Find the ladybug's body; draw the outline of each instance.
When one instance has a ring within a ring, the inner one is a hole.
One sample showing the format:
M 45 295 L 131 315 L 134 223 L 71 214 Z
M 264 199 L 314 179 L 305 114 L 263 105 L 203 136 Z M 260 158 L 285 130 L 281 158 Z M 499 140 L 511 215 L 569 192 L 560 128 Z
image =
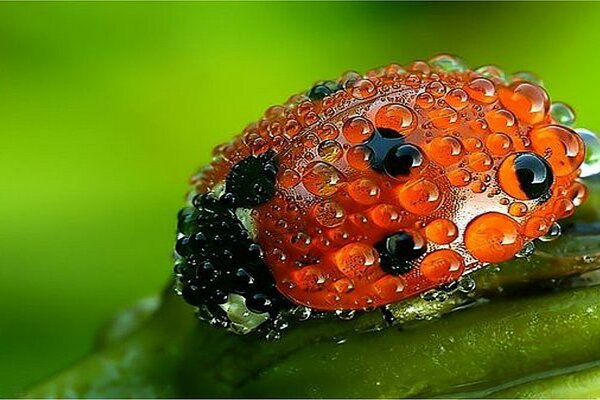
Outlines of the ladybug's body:
M 548 95 L 539 85 L 517 78 L 508 83 L 497 69 L 490 67 L 473 72 L 449 56 L 439 56 L 428 63 L 416 62 L 406 67 L 391 65 L 362 76 L 350 72 L 337 81 L 315 85 L 306 95 L 293 96 L 285 105 L 271 107 L 260 121 L 247 127 L 233 142 L 216 148 L 214 163 L 193 178 L 196 210 L 186 211 L 178 249 L 180 274 L 185 298 L 196 305 L 212 308 L 226 303 L 233 292 L 244 298 L 248 308 L 257 313 L 272 313 L 295 304 L 326 311 L 363 309 L 387 305 L 450 283 L 483 266 L 511 259 L 533 240 L 548 234 L 557 220 L 569 216 L 586 196 L 586 187 L 577 181 L 585 147 L 577 134 L 551 117 Z M 223 221 L 230 221 L 222 232 L 232 236 L 220 250 L 214 240 Z M 202 275 L 205 264 L 209 262 L 212 276 Z

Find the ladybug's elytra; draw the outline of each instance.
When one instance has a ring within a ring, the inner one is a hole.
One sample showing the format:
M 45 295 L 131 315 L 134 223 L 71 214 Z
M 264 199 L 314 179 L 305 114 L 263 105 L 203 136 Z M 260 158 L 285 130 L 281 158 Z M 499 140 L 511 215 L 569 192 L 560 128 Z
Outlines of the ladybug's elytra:
M 184 300 L 200 308 L 201 315 L 226 327 L 233 322 L 238 308 L 264 319 L 278 315 L 300 305 L 322 311 L 359 310 L 384 306 L 456 281 L 462 276 L 491 263 L 508 261 L 537 239 L 557 230 L 556 220 L 570 216 L 587 197 L 587 189 L 578 179 L 585 154 L 584 143 L 565 118 L 573 112 L 560 102 L 552 106 L 545 89 L 521 73 L 509 79 L 498 68 L 490 66 L 469 71 L 458 58 L 440 54 L 428 62 L 418 61 L 404 67 L 396 64 L 368 72 L 365 76 L 349 71 L 337 81 L 320 82 L 304 94 L 292 96 L 284 105 L 270 107 L 259 121 L 250 125 L 234 140 L 215 149 L 213 162 L 194 176 L 191 205 L 180 212 L 176 271 Z

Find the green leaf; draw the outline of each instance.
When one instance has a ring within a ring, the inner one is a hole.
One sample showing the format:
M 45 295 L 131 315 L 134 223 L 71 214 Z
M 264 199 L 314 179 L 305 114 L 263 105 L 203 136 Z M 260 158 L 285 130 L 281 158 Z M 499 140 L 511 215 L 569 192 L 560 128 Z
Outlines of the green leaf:
M 290 327 L 279 341 L 268 341 L 256 335 L 238 336 L 209 326 L 193 318 L 193 310 L 173 294 L 169 283 L 156 312 L 147 306 L 124 312 L 100 336 L 97 349 L 87 358 L 31 390 L 27 397 L 384 397 L 480 397 L 495 394 L 503 396 L 564 397 L 598 395 L 593 385 L 599 375 L 596 369 L 579 370 L 600 360 L 600 287 L 573 288 L 571 276 L 600 268 L 599 190 L 597 181 L 593 181 L 590 199 L 565 226 L 564 236 L 555 242 L 542 244 L 530 259 L 518 259 L 496 266 L 490 266 L 471 275 L 478 287 L 468 295 L 454 293 L 444 303 L 416 298 L 390 307 L 402 325 L 389 327 L 378 311 L 362 314 L 349 322 L 330 318 L 310 320 Z

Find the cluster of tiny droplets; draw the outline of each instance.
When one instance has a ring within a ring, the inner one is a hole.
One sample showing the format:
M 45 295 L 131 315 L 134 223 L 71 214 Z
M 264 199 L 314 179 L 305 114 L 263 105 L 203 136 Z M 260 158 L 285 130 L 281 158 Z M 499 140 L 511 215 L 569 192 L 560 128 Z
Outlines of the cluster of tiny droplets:
M 457 288 L 462 276 L 486 265 L 532 254 L 534 239 L 551 240 L 561 235 L 557 220 L 570 216 L 587 197 L 587 189 L 577 178 L 598 166 L 585 163 L 585 142 L 597 148 L 597 140 L 572 129 L 575 117 L 571 108 L 563 103 L 552 103 L 537 77 L 523 72 L 509 76 L 493 65 L 470 70 L 457 58 L 442 54 L 426 62 L 420 60 L 404 66 L 394 64 L 367 72 L 366 76 L 350 71 L 336 81 L 319 82 L 306 93 L 293 96 L 283 105 L 269 108 L 262 119 L 248 126 L 240 136 L 214 150 L 214 161 L 191 180 L 196 193 L 208 192 L 224 182 L 233 166 L 245 159 L 273 152 L 278 168 L 272 197 L 250 209 L 258 243 L 278 291 L 298 306 L 294 312 L 308 319 L 311 309 L 335 311 L 340 318 L 350 318 L 354 312 L 390 304 L 440 287 L 450 292 Z M 462 282 L 461 290 L 472 288 L 472 281 Z

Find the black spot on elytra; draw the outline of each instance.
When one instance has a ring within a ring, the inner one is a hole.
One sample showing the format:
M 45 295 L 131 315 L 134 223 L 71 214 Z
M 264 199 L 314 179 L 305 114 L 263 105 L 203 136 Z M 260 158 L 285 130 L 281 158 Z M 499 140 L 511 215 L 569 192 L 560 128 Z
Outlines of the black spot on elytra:
M 363 145 L 371 150 L 370 164 L 371 168 L 381 173 L 385 173 L 385 159 L 391 151 L 398 146 L 404 144 L 404 136 L 392 129 L 386 128 L 376 128 L 372 135 Z
M 397 178 L 410 176 L 411 169 L 420 167 L 423 163 L 424 158 L 418 147 L 410 144 L 401 144 L 393 147 L 389 150 L 384 160 L 384 170 L 390 175 Z
M 387 273 L 394 275 L 400 275 L 408 272 L 415 266 L 410 262 L 424 255 L 428 247 L 423 239 L 416 239 L 411 233 L 405 231 L 401 231 L 385 238 L 374 246 L 380 255 L 381 268 Z
M 521 189 L 526 196 L 530 199 L 537 199 L 547 194 L 554 180 L 553 173 L 551 168 L 547 161 L 538 155 L 533 153 L 520 153 L 515 157 L 514 164 L 514 169 Z

